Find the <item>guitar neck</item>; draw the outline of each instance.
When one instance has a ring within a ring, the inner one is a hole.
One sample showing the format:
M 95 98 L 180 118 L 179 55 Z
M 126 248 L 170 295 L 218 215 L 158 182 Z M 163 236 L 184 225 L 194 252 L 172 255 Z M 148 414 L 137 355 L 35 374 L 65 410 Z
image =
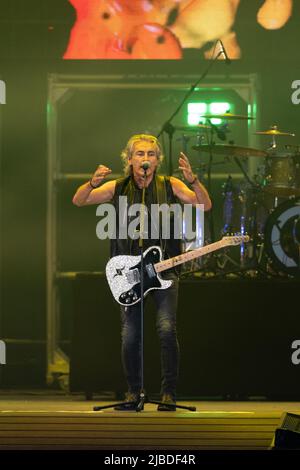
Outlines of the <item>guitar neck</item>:
M 204 255 L 222 248 L 227 245 L 226 241 L 221 240 L 206 246 L 198 248 L 194 250 L 177 256 L 169 259 L 164 260 L 154 265 L 156 272 L 161 272 L 174 267 L 183 263 L 194 259 Z

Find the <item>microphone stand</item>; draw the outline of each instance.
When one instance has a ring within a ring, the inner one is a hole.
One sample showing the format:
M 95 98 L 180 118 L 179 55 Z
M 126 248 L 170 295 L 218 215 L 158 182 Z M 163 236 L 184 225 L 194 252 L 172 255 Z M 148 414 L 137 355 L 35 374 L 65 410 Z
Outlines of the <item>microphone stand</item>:
M 173 175 L 173 136 L 175 129 L 171 122 L 174 118 L 179 112 L 184 104 L 187 100 L 192 94 L 195 90 L 199 83 L 205 78 L 212 67 L 216 61 L 221 55 L 225 55 L 224 50 L 222 43 L 219 51 L 215 57 L 210 61 L 207 68 L 196 82 L 192 84 L 190 88 L 184 96 L 182 100 L 178 106 L 169 118 L 163 125 L 160 131 L 157 136 L 158 139 L 163 132 L 168 133 L 169 141 L 168 169 L 169 176 Z M 214 242 L 215 240 L 214 225 L 212 211 L 208 214 L 209 221 L 211 241 Z M 210 192 L 211 186 L 211 181 L 212 155 L 212 150 L 210 150 L 210 155 L 208 167 L 208 188 Z M 214 49 L 213 54 L 214 54 L 216 46 L 219 41 L 217 39 Z M 230 64 L 230 61 L 226 60 L 226 64 Z M 211 145 L 212 143 L 212 135 L 211 137 Z
M 146 180 L 147 168 L 143 168 L 144 170 L 144 179 L 142 193 L 140 229 L 139 245 L 140 257 L 140 298 L 141 296 L 140 305 L 140 317 L 141 333 L 140 338 L 141 358 L 140 365 L 141 383 L 141 387 L 139 397 L 139 401 L 136 407 L 137 412 L 144 410 L 144 404 L 146 401 L 149 402 L 147 399 L 144 388 L 144 259 L 143 255 L 144 237 L 145 204 Z
M 136 411 L 143 411 L 145 403 L 152 403 L 156 405 L 167 405 L 159 401 L 149 400 L 144 389 L 144 258 L 143 254 L 144 240 L 145 211 L 145 200 L 147 169 L 144 168 L 144 180 L 142 196 L 141 220 L 140 227 L 140 232 L 139 245 L 141 261 L 140 262 L 140 275 L 141 297 L 141 361 L 141 389 L 139 397 L 139 401 L 136 407 Z M 170 408 L 176 410 L 176 408 L 180 408 L 191 411 L 196 411 L 196 406 L 185 406 L 175 404 L 177 405 L 170 405 Z
M 145 204 L 146 180 L 146 174 L 148 167 L 143 167 L 144 173 L 144 182 L 142 192 L 141 212 L 140 219 L 140 235 L 139 240 L 140 262 L 139 274 L 140 276 L 140 319 L 141 329 L 140 344 L 141 358 L 140 363 L 141 385 L 138 401 L 135 408 L 136 413 L 137 412 L 143 411 L 145 402 L 160 405 L 169 406 L 163 402 L 157 401 L 149 400 L 144 389 L 144 259 L 143 255 L 144 237 Z M 134 404 L 133 402 L 125 402 L 93 407 L 94 412 L 104 409 L 112 408 L 123 405 Z M 191 411 L 196 411 L 196 407 L 179 405 L 175 404 L 176 405 L 169 405 L 172 410 L 178 408 L 185 409 Z
M 158 139 L 164 131 L 169 135 L 169 144 L 168 171 L 170 177 L 173 173 L 173 156 L 172 154 L 173 150 L 173 146 L 172 142 L 173 136 L 175 129 L 171 122 L 174 118 L 179 112 L 184 104 L 194 91 L 200 82 L 205 78 L 212 67 L 216 61 L 224 52 L 222 48 L 221 48 L 217 55 L 210 62 L 207 68 L 197 81 L 193 84 L 192 84 L 190 88 L 184 96 L 182 100 L 178 106 L 169 118 L 163 125 L 160 131 L 157 135 Z M 219 40 L 217 40 L 215 44 L 215 46 Z
M 144 183 L 142 193 L 141 217 L 140 228 L 139 248 L 140 252 L 140 282 L 141 304 L 140 310 L 141 320 L 140 322 L 141 326 L 141 338 L 140 342 L 141 346 L 141 360 L 140 364 L 141 382 L 141 387 L 139 396 L 139 400 L 136 407 L 136 412 L 141 412 L 144 408 L 144 404 L 148 403 L 160 405 L 167 405 L 159 401 L 154 401 L 147 398 L 144 388 L 144 259 L 143 255 L 144 235 L 145 206 L 146 175 L 147 169 L 144 168 Z M 196 411 L 196 407 L 192 406 L 185 406 L 175 404 L 177 405 L 170 405 L 170 408 L 176 410 L 176 408 L 186 409 L 190 411 Z

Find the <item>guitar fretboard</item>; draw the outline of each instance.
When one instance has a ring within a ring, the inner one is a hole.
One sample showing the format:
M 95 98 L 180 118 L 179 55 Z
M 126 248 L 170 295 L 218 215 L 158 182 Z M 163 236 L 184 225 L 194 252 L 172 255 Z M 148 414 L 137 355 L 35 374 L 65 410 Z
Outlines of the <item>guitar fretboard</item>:
M 201 247 L 191 251 L 163 261 L 159 262 L 154 265 L 156 272 L 161 272 L 168 269 L 172 268 L 183 263 L 191 260 L 219 249 L 229 244 L 225 240 L 221 240 L 206 246 Z

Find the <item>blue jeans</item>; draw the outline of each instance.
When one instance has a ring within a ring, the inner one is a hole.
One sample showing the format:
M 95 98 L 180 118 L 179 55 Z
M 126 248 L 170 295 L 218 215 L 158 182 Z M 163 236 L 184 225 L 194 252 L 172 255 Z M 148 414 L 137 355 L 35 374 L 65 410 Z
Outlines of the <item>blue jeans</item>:
M 179 351 L 176 328 L 176 317 L 178 293 L 178 278 L 175 273 L 170 273 L 164 277 L 173 281 L 173 283 L 168 289 L 156 290 L 150 291 L 146 298 L 151 295 L 153 297 L 157 310 L 156 328 L 160 339 L 161 355 L 161 394 L 168 393 L 176 397 L 176 387 L 178 375 Z M 121 307 L 122 359 L 123 367 L 128 386 L 128 391 L 134 393 L 139 393 L 141 389 L 141 373 L 140 369 L 141 359 L 141 325 L 140 302 L 130 307 Z

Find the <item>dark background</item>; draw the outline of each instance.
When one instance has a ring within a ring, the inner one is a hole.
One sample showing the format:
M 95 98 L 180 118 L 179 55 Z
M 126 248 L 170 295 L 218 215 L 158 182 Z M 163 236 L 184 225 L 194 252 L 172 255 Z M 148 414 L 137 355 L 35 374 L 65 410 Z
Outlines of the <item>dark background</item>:
M 1 1 L 0 16 L 0 78 L 6 82 L 7 104 L 0 105 L 1 181 L 1 293 L 0 338 L 7 339 L 10 352 L 4 386 L 40 387 L 45 385 L 46 293 L 46 206 L 47 166 L 47 124 L 46 120 L 47 78 L 49 73 L 84 74 L 183 74 L 201 74 L 208 63 L 201 58 L 201 51 L 186 50 L 182 61 L 66 61 L 61 59 L 67 44 L 70 29 L 75 19 L 73 8 L 62 0 Z M 275 123 L 280 129 L 297 133 L 293 143 L 300 144 L 300 107 L 291 103 L 291 82 L 300 78 L 300 54 L 299 50 L 300 28 L 300 2 L 294 2 L 293 16 L 283 29 L 276 31 L 266 31 L 256 23 L 256 13 L 262 2 L 257 0 L 249 1 L 242 0 L 236 17 L 235 29 L 243 54 L 242 59 L 231 63 L 230 74 L 258 73 L 261 79 L 262 95 L 261 124 L 264 129 Z M 66 296 L 70 299 L 66 320 L 66 338 L 70 339 L 70 327 L 72 312 L 72 291 L 70 286 L 66 286 Z M 213 75 L 228 73 L 224 63 L 215 63 Z M 131 104 L 140 113 L 141 101 L 137 100 Z M 294 326 L 295 339 L 300 335 L 299 324 Z M 167 118 L 162 109 L 160 127 Z M 118 121 L 113 138 L 118 141 Z M 75 190 L 77 183 L 68 189 L 71 195 Z M 221 198 L 221 194 L 212 194 L 215 199 Z M 101 150 L 101 135 L 99 135 L 99 154 Z M 123 147 L 125 141 L 119 141 L 119 149 Z M 75 215 L 79 209 L 72 207 Z M 88 243 L 88 237 L 81 244 Z M 266 143 L 263 137 L 262 146 Z M 258 307 L 261 301 L 257 298 Z

